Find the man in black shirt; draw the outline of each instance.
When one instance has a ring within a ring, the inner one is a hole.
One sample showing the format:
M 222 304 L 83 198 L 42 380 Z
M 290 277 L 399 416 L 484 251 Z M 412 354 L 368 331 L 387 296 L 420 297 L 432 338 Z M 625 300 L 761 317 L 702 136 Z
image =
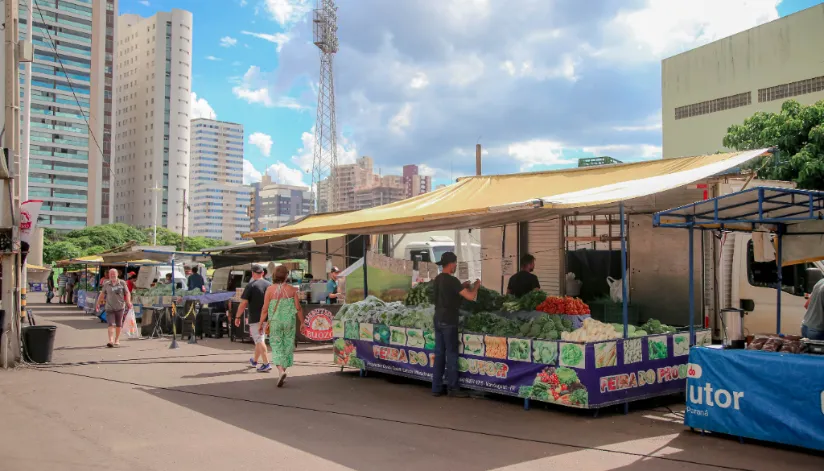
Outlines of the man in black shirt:
M 532 291 L 540 289 L 539 279 L 532 273 L 535 268 L 535 257 L 529 254 L 525 254 L 520 261 L 520 271 L 511 277 L 508 283 L 507 293 L 519 297 L 523 296 Z
M 199 274 L 199 270 L 198 267 L 192 267 L 191 270 L 192 274 L 188 277 L 187 282 L 187 288 L 189 291 L 194 290 L 199 290 L 204 291 L 205 282 L 203 276 Z
M 271 366 L 269 363 L 266 344 L 266 335 L 259 332 L 259 325 L 262 311 L 264 308 L 264 301 L 267 288 L 272 284 L 264 279 L 264 270 L 262 266 L 252 264 L 252 280 L 245 288 L 241 296 L 242 300 L 236 313 L 235 326 L 240 328 L 241 322 L 241 317 L 248 304 L 249 311 L 248 320 L 249 331 L 255 344 L 255 349 L 254 358 L 250 360 L 250 364 L 253 368 L 258 368 L 259 372 L 266 372 L 271 370 Z M 257 363 L 260 358 L 263 362 L 259 368 Z
M 467 393 L 459 389 L 458 382 L 458 367 L 459 335 L 458 331 L 459 309 L 463 299 L 475 301 L 480 283 L 477 279 L 473 285 L 463 284 L 454 276 L 457 266 L 457 256 L 451 252 L 445 252 L 438 263 L 442 268 L 442 272 L 434 280 L 435 310 L 434 318 L 435 338 L 435 351 L 432 393 L 435 397 L 443 395 L 443 384 L 444 374 L 446 370 L 448 395 L 452 397 L 468 397 Z

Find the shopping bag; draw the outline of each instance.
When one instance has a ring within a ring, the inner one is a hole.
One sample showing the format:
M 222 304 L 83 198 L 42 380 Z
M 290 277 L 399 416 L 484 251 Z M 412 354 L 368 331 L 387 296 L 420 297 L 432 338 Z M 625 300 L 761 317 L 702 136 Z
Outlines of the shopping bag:
M 140 330 L 137 325 L 136 320 L 136 316 L 133 308 L 129 310 L 123 323 L 123 331 L 128 338 L 133 339 L 140 338 Z

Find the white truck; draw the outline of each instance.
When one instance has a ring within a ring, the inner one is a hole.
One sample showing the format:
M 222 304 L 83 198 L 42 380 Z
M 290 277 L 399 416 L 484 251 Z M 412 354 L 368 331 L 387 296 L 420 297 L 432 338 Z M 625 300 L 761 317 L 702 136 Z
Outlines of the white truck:
M 473 240 L 469 231 L 461 231 L 461 249 L 457 251 L 454 237 L 456 231 L 439 231 L 414 234 L 405 234 L 401 236 L 394 236 L 396 241 L 393 250 L 393 258 L 408 260 L 416 260 L 435 263 L 439 261 L 444 252 L 451 252 L 456 253 L 460 262 L 467 262 L 469 279 L 481 279 L 481 265 L 480 258 L 481 248 L 480 243 Z

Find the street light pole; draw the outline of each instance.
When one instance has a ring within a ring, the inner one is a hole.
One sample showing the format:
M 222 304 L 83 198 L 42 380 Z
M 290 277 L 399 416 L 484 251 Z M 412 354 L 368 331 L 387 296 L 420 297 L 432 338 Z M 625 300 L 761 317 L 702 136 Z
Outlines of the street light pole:
M 154 218 L 153 241 L 153 245 L 156 246 L 157 244 L 157 228 L 158 206 L 158 200 L 157 193 L 163 190 L 158 186 L 157 181 L 154 188 L 150 190 L 154 192 L 154 203 L 153 208 Z

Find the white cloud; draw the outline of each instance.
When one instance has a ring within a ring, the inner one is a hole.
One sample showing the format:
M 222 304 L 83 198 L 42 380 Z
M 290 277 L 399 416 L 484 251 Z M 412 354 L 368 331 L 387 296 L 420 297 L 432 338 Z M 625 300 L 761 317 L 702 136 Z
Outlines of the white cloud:
M 291 38 L 290 34 L 282 33 L 269 34 L 263 33 L 258 33 L 247 31 L 241 31 L 242 34 L 251 36 L 268 41 L 277 45 L 277 51 L 280 52 L 285 44 L 289 42 Z
M 248 4 L 247 0 L 240 0 L 239 3 L 240 7 L 244 7 Z
M 191 92 L 192 119 L 202 118 L 215 119 L 218 117 L 217 116 L 214 110 L 204 98 L 198 98 L 196 92 Z
M 272 137 L 264 133 L 259 132 L 255 132 L 249 136 L 249 144 L 257 147 L 264 156 L 268 157 L 270 156 L 273 143 Z
M 222 59 L 211 55 L 210 56 L 206 56 L 206 59 L 210 61 L 222 61 Z
M 236 45 L 238 41 L 236 38 L 233 38 L 229 36 L 225 36 L 220 39 L 220 46 L 225 47 L 232 47 Z
M 150 6 L 150 2 L 147 0 L 142 0 L 138 2 L 146 7 Z
M 306 174 L 304 171 L 290 167 L 282 162 L 278 161 L 267 168 L 265 173 L 269 175 L 272 179 L 278 183 L 287 185 L 302 186 L 308 187 L 309 185 L 305 178 L 311 178 L 311 175 Z
M 273 97 L 269 87 L 272 79 L 257 66 L 251 66 L 244 75 L 232 89 L 233 94 L 237 97 L 251 104 L 261 104 L 266 107 L 273 108 L 284 108 L 296 110 L 307 110 L 308 106 L 301 104 L 296 98 L 285 96 Z
M 622 11 L 606 26 L 605 32 L 612 41 L 607 43 L 612 45 L 600 51 L 604 56 L 619 60 L 657 60 L 742 31 L 778 18 L 777 7 L 781 0 L 727 0 L 720 2 L 713 0 L 647 0 L 644 7 L 633 11 Z
M 254 168 L 254 166 L 249 160 L 243 159 L 243 184 L 247 185 L 253 183 L 261 181 L 262 177 L 262 173 Z
M 410 83 L 410 87 L 414 89 L 422 89 L 427 87 L 429 83 L 429 80 L 426 74 L 422 72 L 418 72 L 412 79 Z
M 308 13 L 312 11 L 314 2 L 310 0 L 265 0 L 265 9 L 269 12 L 273 19 L 283 26 L 287 26 L 297 22 L 303 18 Z
M 504 61 L 501 65 L 501 69 L 512 77 L 523 77 L 532 78 L 538 80 L 546 80 L 556 78 L 563 78 L 570 81 L 576 81 L 578 78 L 576 74 L 576 67 L 580 60 L 568 54 L 564 54 L 559 63 L 552 67 L 548 67 L 537 65 L 531 60 L 527 60 L 520 62 L 515 62 L 511 60 Z
M 314 155 L 314 127 L 308 132 L 303 132 L 301 136 L 302 145 L 291 158 L 292 162 L 305 172 L 311 172 Z M 337 159 L 339 165 L 355 163 L 358 155 L 355 146 L 350 140 L 343 136 L 339 136 L 337 140 Z
M 507 150 L 507 154 L 522 164 L 520 168 L 523 172 L 535 166 L 542 165 L 548 166 L 557 165 L 567 165 L 576 161 L 573 159 L 565 159 L 563 156 L 564 147 L 562 143 L 540 139 L 529 140 L 529 141 L 514 143 L 508 146 Z
M 389 129 L 398 134 L 403 134 L 404 130 L 411 125 L 411 118 L 413 107 L 411 103 L 405 103 L 398 112 L 398 113 L 391 118 L 389 122 Z

